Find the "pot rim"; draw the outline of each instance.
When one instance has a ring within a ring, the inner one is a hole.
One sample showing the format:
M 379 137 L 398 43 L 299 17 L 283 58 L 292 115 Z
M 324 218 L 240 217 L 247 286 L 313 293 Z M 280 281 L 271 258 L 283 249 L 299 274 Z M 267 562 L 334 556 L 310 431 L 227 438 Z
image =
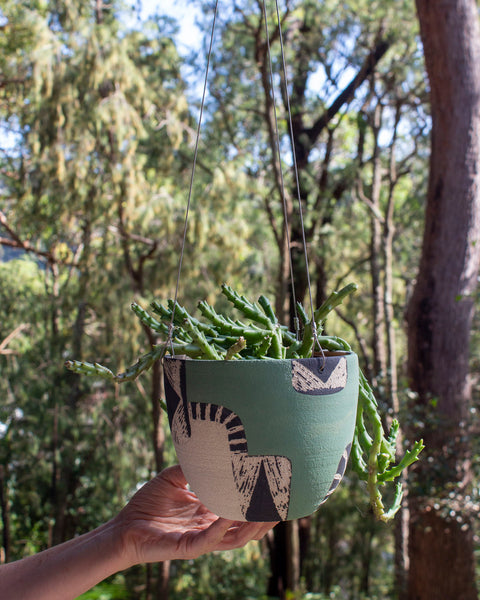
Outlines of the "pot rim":
M 280 359 L 269 357 L 261 359 L 257 358 L 253 359 L 235 359 L 227 360 L 223 359 L 217 360 L 208 359 L 192 358 L 186 355 L 165 355 L 161 360 L 172 360 L 193 361 L 197 363 L 214 364 L 255 364 L 262 363 L 266 364 L 296 361 L 302 361 L 316 359 L 322 360 L 324 359 L 331 358 L 354 355 L 356 353 L 352 351 L 325 351 L 323 353 L 317 352 L 311 357 L 293 358 L 280 358 Z

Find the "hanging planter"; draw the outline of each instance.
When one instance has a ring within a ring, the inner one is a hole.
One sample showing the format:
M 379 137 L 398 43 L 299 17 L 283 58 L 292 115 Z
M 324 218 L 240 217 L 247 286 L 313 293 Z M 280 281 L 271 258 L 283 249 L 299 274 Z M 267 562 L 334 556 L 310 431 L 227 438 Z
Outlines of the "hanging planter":
M 400 424 L 394 420 L 386 435 L 375 397 L 348 343 L 339 337 L 320 335 L 326 318 L 357 286 L 352 283 L 338 292 L 333 292 L 310 320 L 299 304 L 298 309 L 302 325 L 302 337 L 279 324 L 267 299 L 263 296 L 254 304 L 225 285 L 221 290 L 249 322 L 221 315 L 205 302 L 198 304 L 204 320 L 198 320 L 172 299 L 165 305 L 152 302 L 153 316 L 135 303 L 132 308 L 143 324 L 166 339 L 124 372 L 116 375 L 105 366 L 71 360 L 65 365 L 74 372 L 102 377 L 120 383 L 132 380 L 163 358 L 167 412 L 178 459 L 189 483 L 202 502 L 216 514 L 237 520 L 287 520 L 311 514 L 331 495 L 341 481 L 350 454 L 353 469 L 367 484 L 367 491 L 373 511 L 380 520 L 389 521 L 401 507 L 402 485 L 396 485 L 390 510 L 384 507 L 381 488 L 398 478 L 409 465 L 416 461 L 423 447 L 422 441 L 415 442 L 400 460 L 396 461 L 396 440 Z M 317 343 L 324 349 L 315 357 L 314 348 Z
M 234 520 L 271 521 L 293 519 L 309 515 L 332 494 L 344 475 L 354 435 L 358 394 L 358 362 L 356 354 L 350 353 L 328 353 L 324 356 L 305 359 L 204 361 L 165 356 L 164 363 L 166 401 L 173 440 L 180 465 L 192 489 L 203 503 L 215 514 Z

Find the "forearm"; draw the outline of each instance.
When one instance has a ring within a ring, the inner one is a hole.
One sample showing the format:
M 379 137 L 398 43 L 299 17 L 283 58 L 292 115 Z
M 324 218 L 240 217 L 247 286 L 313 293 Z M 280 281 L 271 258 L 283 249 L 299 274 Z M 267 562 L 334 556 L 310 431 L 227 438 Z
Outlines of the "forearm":
M 191 559 L 208 552 L 239 548 L 251 540 L 259 540 L 275 523 L 239 523 L 225 519 L 220 519 L 203 506 L 193 492 L 188 489 L 186 480 L 179 466 L 167 468 L 139 490 L 125 508 L 112 520 L 93 531 L 33 556 L 0 567 L 0 600 L 73 600 L 107 577 L 136 564 L 147 562 L 158 562 L 170 559 Z
M 129 566 L 122 557 L 121 538 L 114 522 L 109 522 L 95 530 L 35 555 L 0 567 L 0 597 L 4 600 L 73 600 L 105 578 Z

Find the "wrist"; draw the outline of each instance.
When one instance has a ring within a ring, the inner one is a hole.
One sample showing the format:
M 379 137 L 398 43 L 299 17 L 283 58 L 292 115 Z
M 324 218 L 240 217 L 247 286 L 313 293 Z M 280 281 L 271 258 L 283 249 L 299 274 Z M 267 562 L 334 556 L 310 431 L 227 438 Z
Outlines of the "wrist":
M 100 533 L 104 536 L 107 546 L 111 555 L 112 563 L 116 565 L 116 572 L 129 568 L 135 564 L 132 554 L 130 550 L 131 545 L 129 541 L 129 528 L 125 521 L 117 515 L 101 527 L 106 529 Z
M 141 540 L 141 533 L 135 525 L 136 524 L 129 519 L 129 515 L 122 511 L 106 524 L 110 527 L 110 531 L 112 538 L 115 564 L 119 565 L 118 571 L 127 569 L 140 563 L 146 561 L 140 556 Z

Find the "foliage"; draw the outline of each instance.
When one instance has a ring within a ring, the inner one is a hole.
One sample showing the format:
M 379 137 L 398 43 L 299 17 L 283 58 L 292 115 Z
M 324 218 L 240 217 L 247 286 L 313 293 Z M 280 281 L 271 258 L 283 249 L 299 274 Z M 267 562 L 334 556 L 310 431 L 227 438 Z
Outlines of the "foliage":
M 122 486 L 131 484 L 136 455 L 145 453 L 133 441 L 122 438 L 122 425 L 135 417 L 131 407 L 119 413 L 112 396 L 105 401 L 98 386 L 83 386 L 82 410 L 78 412 L 71 402 L 72 378 L 58 370 L 59 353 L 49 331 L 50 298 L 41 281 L 49 275 L 31 260 L 18 260 L 0 265 L 1 290 L 11 293 L 11 298 L 2 303 L 1 321 L 8 327 L 9 319 L 26 325 L 26 330 L 9 345 L 13 353 L 0 357 L 2 371 L 1 388 L 3 401 L 0 417 L 4 430 L 0 440 L 1 459 L 7 470 L 12 532 L 16 535 L 10 552 L 18 556 L 36 551 L 47 546 L 55 500 L 59 496 L 58 483 L 52 480 L 65 463 L 71 465 L 71 485 L 76 482 L 68 491 L 68 506 L 64 513 L 67 531 L 84 530 L 97 525 L 99 518 L 108 519 L 113 508 L 123 504 Z M 121 445 L 126 455 L 131 455 L 127 464 L 119 449 Z M 22 276 L 15 285 L 11 272 Z M 62 329 L 66 322 L 59 318 L 58 325 Z M 35 278 L 28 280 L 26 273 L 34 274 Z M 109 495 L 108 504 L 102 494 Z M 103 417 L 108 409 L 109 419 Z M 90 507 L 89 511 L 83 510 L 86 505 Z M 27 316 L 31 322 L 24 323 Z M 32 473 L 32 462 L 36 467 Z
M 6 147 L 2 156 L 2 221 L 8 237 L 2 240 L 36 257 L 37 262 L 28 262 L 36 277 L 35 288 L 29 291 L 25 263 L 9 262 L 2 268 L 5 318 L 1 319 L 4 337 L 23 323 L 30 328 L 9 345 L 16 354 L 0 357 L 5 362 L 1 384 L 10 400 L 3 409 L 2 420 L 8 428 L 2 440 L 6 461 L 12 536 L 14 542 L 10 552 L 14 557 L 24 553 L 19 540 L 30 539 L 29 553 L 98 524 L 98 520 L 108 518 L 123 502 L 137 480 L 146 480 L 151 472 L 149 398 L 132 386 L 117 394 L 100 386 L 77 382 L 58 367 L 72 347 L 81 354 L 88 347 L 101 354 L 124 319 L 121 309 L 109 309 L 112 300 L 132 291 L 128 279 L 128 266 L 143 267 L 145 250 L 162 249 L 158 241 L 149 238 L 154 226 L 169 221 L 173 211 L 163 199 L 171 197 L 173 173 L 183 175 L 181 168 L 172 169 L 171 158 L 182 139 L 175 131 L 186 131 L 188 114 L 178 71 L 178 59 L 172 42 L 150 23 L 143 32 L 125 31 L 107 7 L 98 14 L 69 2 L 50 7 L 6 2 L 2 7 L 6 48 L 1 110 L 4 122 L 14 126 L 15 145 Z M 142 342 L 142 331 L 124 325 L 125 335 L 115 341 L 137 349 Z M 155 145 L 160 166 L 153 170 L 146 159 Z M 158 282 L 152 263 L 149 267 L 152 286 Z M 32 460 L 38 467 L 32 472 Z
M 267 3 L 277 112 L 286 192 L 290 212 L 296 282 L 300 302 L 306 290 L 302 272 L 303 268 L 298 211 L 293 200 L 297 196 L 291 164 L 293 159 L 286 109 L 285 88 L 289 89 L 301 197 L 304 207 L 310 256 L 315 266 L 311 276 L 321 302 L 328 287 L 340 287 L 344 282 L 328 286 L 324 272 L 337 280 L 344 263 L 352 279 L 361 280 L 365 277 L 356 267 L 363 250 L 368 257 L 369 233 L 363 222 L 371 216 L 369 198 L 374 145 L 373 126 L 382 134 L 380 155 L 385 174 L 384 203 L 388 198 L 390 168 L 393 164 L 399 179 L 414 176 L 416 194 L 426 179 L 420 158 L 426 159 L 426 134 L 429 124 L 426 108 L 422 56 L 417 40 L 417 25 L 408 2 L 369 3 L 355 2 L 285 2 L 286 10 L 279 12 L 282 24 L 288 86 L 282 87 L 283 79 L 274 3 Z M 220 7 L 218 29 L 213 60 L 213 77 L 210 85 L 211 109 L 216 127 L 206 133 L 214 137 L 209 147 L 217 147 L 245 170 L 267 209 L 274 239 L 279 247 L 283 219 L 281 193 L 273 178 L 275 151 L 267 128 L 272 125 L 267 51 L 260 3 L 237 2 L 234 8 Z M 382 43 L 388 50 L 371 76 L 360 77 L 369 55 Z M 343 218 L 345 206 L 355 203 L 361 231 L 357 231 L 356 220 Z M 401 196 L 397 197 L 397 180 L 393 184 L 395 215 L 402 206 Z M 345 92 L 359 75 L 359 87 L 353 95 Z M 354 258 L 341 252 L 343 245 L 354 250 Z M 374 113 L 378 106 L 381 110 L 380 122 L 374 124 Z M 400 228 L 395 234 L 395 244 L 404 241 Z M 205 3 L 201 3 L 209 20 L 212 14 Z M 377 214 L 380 223 L 383 218 L 385 203 Z
M 10 542 L 4 550 L 10 560 L 32 553 L 98 525 L 121 507 L 139 481 L 146 481 L 155 469 L 152 451 L 151 382 L 133 385 L 114 391 L 96 382 L 79 381 L 60 367 L 67 355 L 94 354 L 121 365 L 126 353 L 141 352 L 147 343 L 143 329 L 125 315 L 132 293 L 140 301 L 150 293 L 163 294 L 173 289 L 190 166 L 192 116 L 185 99 L 171 23 L 161 18 L 130 28 L 117 18 L 117 5 L 82 6 L 69 0 L 53 4 L 2 2 L 0 118 L 8 139 L 0 155 L 1 238 L 7 262 L 1 264 L 0 344 L 13 332 L 17 332 L 0 356 L 1 371 L 0 446 L 3 491 L 8 502 L 1 526 Z M 233 281 L 242 274 L 245 284 L 258 282 L 264 263 L 257 258 L 263 241 L 257 209 L 243 198 L 242 178 L 212 162 L 197 180 L 195 192 L 206 200 L 192 212 L 194 222 L 187 235 L 184 298 L 200 286 L 207 296 L 214 282 L 229 271 Z M 13 245 L 18 255 L 35 259 L 11 260 Z M 219 260 L 218 245 L 228 265 Z
M 142 324 L 127 311 L 133 296 L 139 307 L 174 293 L 198 109 L 190 99 L 198 81 L 182 79 L 182 63 L 174 43 L 175 23 L 161 15 L 141 23 L 122 2 L 84 4 L 74 0 L 56 2 L 3 0 L 0 9 L 0 122 L 0 242 L 4 247 L 0 272 L 0 342 L 21 327 L 0 356 L 0 464 L 7 468 L 3 485 L 7 493 L 12 559 L 35 551 L 94 526 L 108 518 L 155 469 L 152 448 L 153 381 L 146 378 L 112 389 L 105 383 L 71 375 L 60 367 L 66 358 L 91 356 L 109 368 L 127 369 L 126 357 L 149 353 L 158 340 L 147 337 Z M 374 224 L 382 230 L 382 244 L 377 255 L 381 281 L 387 280 L 389 243 L 393 253 L 391 297 L 394 327 L 398 337 L 398 369 L 403 373 L 405 352 L 403 314 L 415 276 L 421 242 L 429 126 L 422 55 L 415 16 L 408 1 L 285 1 L 281 11 L 289 83 L 315 303 L 321 305 L 327 289 L 339 289 L 352 279 L 359 283 L 359 292 L 350 300 L 348 314 L 337 308 L 326 329 L 351 340 L 389 421 L 394 409 L 382 372 L 375 372 L 372 293 Z M 269 105 L 265 77 L 265 37 L 259 2 L 243 0 L 221 7 L 187 237 L 179 297 L 188 311 L 200 296 L 222 313 L 229 301 L 216 302 L 216 288 L 228 280 L 240 294 L 279 296 L 282 264 L 282 200 L 273 171 L 274 156 L 268 131 Z M 312 521 L 313 540 L 304 567 L 304 588 L 297 593 L 306 597 L 391 597 L 392 529 L 381 524 L 372 529 L 373 555 L 367 555 L 367 508 L 357 509 L 364 484 L 356 488 L 347 481 Z M 251 597 L 261 597 L 268 568 L 265 556 L 255 560 L 252 553 L 210 557 L 172 568 L 171 594 L 200 594 L 189 571 L 197 573 L 204 593 L 220 597 L 213 587 L 231 578 L 237 598 L 242 597 L 241 577 L 251 571 Z M 281 150 L 288 201 L 296 197 L 277 36 L 272 37 L 272 54 Z M 142 568 L 91 594 L 141 597 L 146 595 Z M 300 302 L 306 292 L 298 215 L 290 204 L 293 255 Z M 335 103 L 380 42 L 389 47 L 374 69 L 338 108 Z M 189 60 L 199 80 L 203 75 L 205 56 L 199 51 Z M 211 2 L 198 2 L 205 31 L 211 26 Z M 358 582 L 363 560 L 370 563 L 370 581 Z M 270 32 L 275 30 L 273 3 L 268 3 Z M 174 459 L 168 438 L 163 460 Z M 386 239 L 388 219 L 394 224 L 392 241 Z M 378 202 L 374 205 L 376 175 L 380 180 Z M 330 544 L 329 532 L 343 542 Z M 206 573 L 226 574 L 209 580 Z M 327 566 L 330 551 L 337 559 Z
M 393 566 L 391 561 L 394 552 L 390 531 L 376 519 L 368 505 L 363 482 L 352 476 L 349 469 L 342 485 L 337 490 L 330 506 L 326 505 L 312 517 L 309 547 L 305 556 L 304 589 L 329 597 L 360 598 L 368 597 L 389 598 L 394 597 L 391 579 Z
M 253 599 L 257 597 L 258 591 L 265 588 L 268 574 L 268 565 L 259 545 L 255 543 L 250 543 L 243 549 L 219 554 L 215 553 L 187 562 L 175 562 L 172 569 L 173 580 L 170 591 L 170 597 L 174 600 L 180 600 L 186 597 L 197 600 L 222 598 L 226 600 L 237 600 L 238 598 Z
M 125 597 L 125 585 L 123 582 L 119 583 L 113 582 L 102 582 L 89 591 L 79 596 L 78 600 L 123 600 Z

